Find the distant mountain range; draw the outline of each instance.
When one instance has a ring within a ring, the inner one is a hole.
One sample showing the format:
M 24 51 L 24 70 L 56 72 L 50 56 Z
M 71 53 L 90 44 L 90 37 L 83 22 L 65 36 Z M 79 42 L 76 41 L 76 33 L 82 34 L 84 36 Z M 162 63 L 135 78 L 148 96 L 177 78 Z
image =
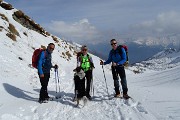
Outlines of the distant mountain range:
M 129 60 L 130 64 L 131 64 L 145 60 L 157 53 L 163 50 L 164 48 L 164 47 L 160 45 L 156 45 L 150 46 L 146 45 L 138 44 L 134 42 L 131 42 L 126 44 L 128 47 L 129 56 Z M 102 44 L 93 45 L 89 45 L 92 51 L 92 53 L 106 60 L 108 58 L 109 52 L 111 49 L 111 45 L 110 47 L 109 43 L 100 43 Z
M 165 49 L 170 48 L 180 49 L 180 34 L 176 33 L 171 33 L 173 34 L 168 34 L 162 35 L 164 34 L 159 35 L 155 34 L 133 34 L 135 35 L 125 34 L 117 37 L 123 39 L 117 39 L 119 44 L 124 44 L 128 46 L 129 52 L 129 61 L 131 64 L 145 60 L 159 52 Z M 104 59 L 107 59 L 108 57 L 109 52 L 111 49 L 109 42 L 101 42 L 103 43 L 95 44 L 89 44 L 90 47 L 93 53 L 94 54 Z

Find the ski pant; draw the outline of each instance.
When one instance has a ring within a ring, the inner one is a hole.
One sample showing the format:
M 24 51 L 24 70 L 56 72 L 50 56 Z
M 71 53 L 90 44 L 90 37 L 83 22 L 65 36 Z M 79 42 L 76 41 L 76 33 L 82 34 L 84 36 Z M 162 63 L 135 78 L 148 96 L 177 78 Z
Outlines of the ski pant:
M 87 81 L 86 82 L 86 91 L 85 89 L 86 93 L 86 96 L 89 97 L 90 97 L 90 90 L 92 77 L 92 70 L 89 70 L 85 72 L 85 76 Z
M 122 88 L 123 90 L 123 94 L 127 94 L 128 90 L 127 85 L 126 76 L 124 66 L 114 66 L 116 67 L 112 66 L 111 69 L 112 67 L 112 73 L 114 81 L 114 85 L 115 89 L 114 87 L 116 94 L 120 93 L 119 88 L 120 87 L 119 84 L 119 79 L 118 74 L 120 76 Z
M 85 96 L 85 78 L 81 79 L 80 80 L 79 76 L 74 76 L 75 90 L 75 95 L 77 95 L 77 98 L 83 98 L 81 97 Z
M 40 77 L 40 75 L 39 75 L 41 86 L 40 92 L 39 99 L 44 100 L 46 99 L 44 98 L 48 98 L 48 95 L 47 88 L 50 76 L 50 73 L 44 73 L 44 77 Z

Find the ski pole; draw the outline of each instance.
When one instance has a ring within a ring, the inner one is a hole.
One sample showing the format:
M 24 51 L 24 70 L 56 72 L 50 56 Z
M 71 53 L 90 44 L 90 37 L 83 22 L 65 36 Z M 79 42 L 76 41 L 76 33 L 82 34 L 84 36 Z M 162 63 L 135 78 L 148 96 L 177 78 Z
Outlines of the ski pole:
M 103 74 L 104 72 L 104 77 L 106 85 L 107 93 L 108 93 L 108 97 L 110 100 L 109 95 L 107 84 L 105 74 L 103 65 L 102 64 Z
M 55 70 L 55 77 L 56 89 L 56 94 L 57 92 L 57 83 L 56 72 L 56 68 Z
M 94 84 L 93 85 L 93 97 L 94 95 Z M 93 74 L 92 73 L 92 79 L 94 83 Z
M 93 78 L 93 71 L 92 69 L 92 73 L 91 86 L 91 92 L 93 95 L 94 97 L 94 91 Z
M 60 84 L 59 80 L 58 69 L 57 70 L 57 75 L 58 81 L 59 93 L 60 91 Z

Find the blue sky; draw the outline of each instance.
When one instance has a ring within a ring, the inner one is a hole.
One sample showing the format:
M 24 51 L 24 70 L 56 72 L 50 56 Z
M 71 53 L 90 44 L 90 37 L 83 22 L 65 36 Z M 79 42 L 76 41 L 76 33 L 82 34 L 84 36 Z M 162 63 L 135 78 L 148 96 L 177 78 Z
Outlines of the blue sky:
M 76 42 L 83 43 L 89 41 L 93 41 L 93 43 L 101 42 L 108 40 L 108 41 L 112 38 L 121 37 L 121 35 L 127 33 L 146 32 L 154 32 L 167 33 L 180 32 L 180 0 L 4 0 L 14 6 L 14 7 L 23 11 L 38 23 L 42 25 L 45 29 L 56 35 Z

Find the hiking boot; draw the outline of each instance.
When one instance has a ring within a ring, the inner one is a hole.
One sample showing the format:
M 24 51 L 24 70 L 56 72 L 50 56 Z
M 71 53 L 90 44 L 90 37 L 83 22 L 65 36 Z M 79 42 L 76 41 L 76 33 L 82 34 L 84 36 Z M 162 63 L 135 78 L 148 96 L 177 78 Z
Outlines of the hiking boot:
M 121 97 L 120 92 L 118 89 L 115 89 L 115 93 L 117 93 L 113 96 L 116 97 Z
M 45 99 L 45 100 L 49 100 L 50 98 L 48 95 Z
M 131 97 L 127 94 L 123 94 L 123 98 L 125 99 L 129 99 Z
M 89 95 L 85 96 L 90 100 L 92 100 L 92 97 Z
M 73 98 L 73 102 L 76 101 L 77 101 L 77 97 L 76 96 Z
M 77 103 L 76 106 L 80 105 L 79 104 L 79 99 L 78 98 L 76 99 Z
M 53 97 L 49 97 L 49 95 L 46 99 L 45 97 L 45 100 L 50 101 L 54 100 L 53 99 Z M 55 98 L 58 99 L 58 97 Z
M 40 99 L 37 101 L 41 104 L 42 103 L 47 103 L 47 100 L 43 99 L 38 98 Z
M 117 98 L 121 97 L 120 94 L 120 93 L 116 94 L 113 96 Z

